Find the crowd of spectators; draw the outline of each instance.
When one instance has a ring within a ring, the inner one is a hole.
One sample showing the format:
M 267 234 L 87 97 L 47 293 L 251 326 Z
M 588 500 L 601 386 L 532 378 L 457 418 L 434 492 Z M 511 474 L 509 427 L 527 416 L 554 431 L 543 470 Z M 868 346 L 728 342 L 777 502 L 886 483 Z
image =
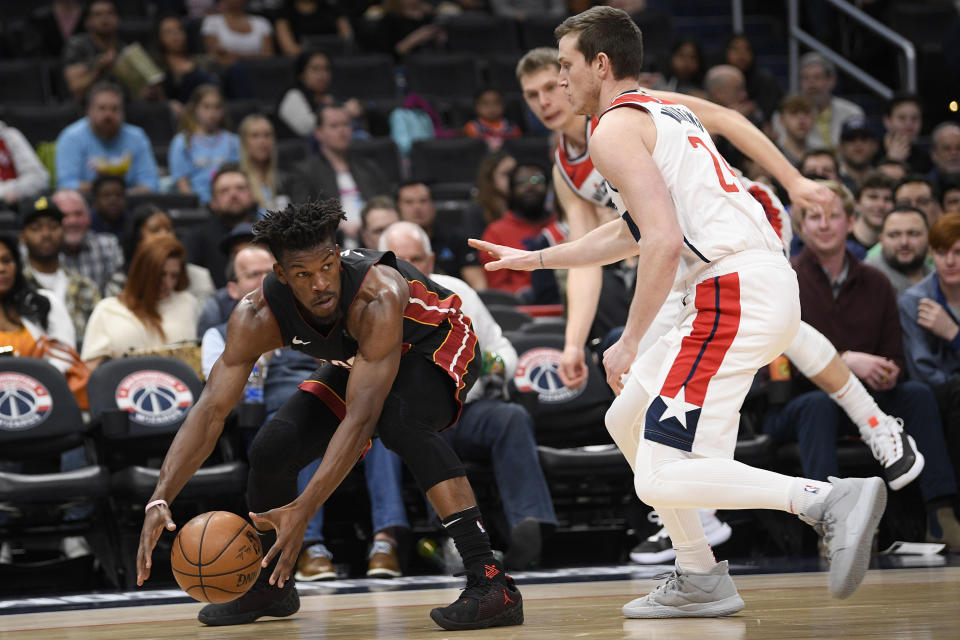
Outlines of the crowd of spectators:
M 542 286 L 536 274 L 483 270 L 485 260 L 465 242 L 470 235 L 521 248 L 545 246 L 565 234 L 550 183 L 553 145 L 523 103 L 520 87 L 480 86 L 457 102 L 401 93 L 408 64 L 417 53 L 446 50 L 448 16 L 481 9 L 522 24 L 534 11 L 563 17 L 568 3 L 388 0 L 381 4 L 332 0 L 148 2 L 152 23 L 138 42 L 114 0 L 57 0 L 29 15 L 25 28 L 34 53 L 60 57 L 64 98 L 82 104 L 83 117 L 36 140 L 28 139 L 11 123 L 0 122 L 0 207 L 16 214 L 0 241 L 0 345 L 30 356 L 43 335 L 73 346 L 91 369 L 108 359 L 203 341 L 203 367 L 208 371 L 225 341 L 225 324 L 236 302 L 256 287 L 273 262 L 268 252 L 251 244 L 251 223 L 268 210 L 311 199 L 337 197 L 347 215 L 338 235 L 341 248 L 422 248 L 423 272 L 456 279 L 454 291 L 504 290 L 520 302 L 563 303 L 563 273 Z M 783 80 L 759 63 L 750 37 L 735 33 L 718 52 L 708 52 L 696 38 L 681 36 L 642 77 L 650 87 L 705 97 L 746 117 L 766 133 L 805 176 L 830 181 L 844 207 L 826 220 L 792 209 L 794 240 L 790 252 L 801 280 L 804 318 L 834 342 L 846 362 L 895 416 L 944 432 L 948 446 L 918 483 L 930 513 L 929 536 L 960 552 L 955 475 L 960 457 L 960 122 L 924 122 L 923 96 L 898 93 L 880 109 L 843 94 L 836 66 L 817 52 L 799 59 L 800 92 L 788 95 Z M 799 387 L 768 430 L 778 437 L 800 439 L 805 474 L 817 478 L 838 472 L 828 452 L 850 425 L 825 396 Z M 530 417 L 517 405 L 485 398 L 467 406 L 479 414 L 457 447 L 495 451 L 509 435 L 526 454 L 532 441 Z M 467 187 L 417 171 L 414 139 L 476 138 L 484 142 L 479 161 L 465 168 L 476 179 Z M 389 55 L 396 97 L 370 101 L 336 93 L 335 62 L 356 53 Z M 496 471 L 511 528 L 519 536 L 530 535 L 530 520 L 548 529 L 557 521 L 527 478 Z M 395 504 L 373 513 L 378 545 L 371 553 L 371 575 L 395 575 L 396 528 L 410 526 Z M 266 394 L 277 406 L 311 364 L 277 353 L 267 369 L 278 395 Z M 306 575 L 331 577 L 321 520 L 313 524 L 300 569 Z M 757 166 L 722 139 L 717 142 L 726 160 L 752 180 L 769 183 L 789 207 L 787 195 Z M 265 100 L 256 62 L 282 59 L 289 84 Z M 157 141 L 150 122 L 131 123 L 127 115 L 143 104 L 163 105 L 158 117 L 170 125 L 170 139 Z M 529 489 L 535 509 L 511 508 L 511 484 Z M 890 363 L 892 382 L 871 380 L 878 358 Z M 493 421 L 511 433 L 483 440 Z M 384 141 L 395 163 L 369 152 Z M 392 465 L 372 483 L 397 482 Z M 536 562 L 535 553 L 507 563 L 515 568 Z M 43 140 L 56 140 L 53 154 L 37 153 Z M 510 144 L 540 140 L 539 147 Z M 624 279 L 628 297 L 633 275 Z

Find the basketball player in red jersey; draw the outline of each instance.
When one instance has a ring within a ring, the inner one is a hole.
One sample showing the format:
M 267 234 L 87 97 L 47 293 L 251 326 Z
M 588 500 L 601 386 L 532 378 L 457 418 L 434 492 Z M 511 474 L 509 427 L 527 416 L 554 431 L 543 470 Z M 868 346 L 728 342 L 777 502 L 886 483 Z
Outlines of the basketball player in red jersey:
M 714 561 L 695 508 L 771 508 L 796 513 L 825 536 L 832 559 L 829 591 L 837 597 L 849 597 L 863 579 L 869 560 L 870 540 L 885 506 L 886 492 L 880 478 L 816 480 L 788 477 L 733 461 L 740 407 L 756 371 L 784 351 L 798 330 L 799 306 L 796 278 L 759 203 L 748 194 L 716 150 L 702 123 L 688 108 L 641 93 L 636 85 L 642 62 L 641 32 L 624 11 L 595 6 L 558 26 L 560 79 L 577 114 L 601 114 L 590 139 L 590 157 L 607 184 L 621 218 L 599 227 L 578 240 L 533 253 L 471 240 L 471 244 L 500 258 L 486 267 L 530 269 L 597 265 L 637 255 L 644 278 L 639 278 L 623 337 L 603 356 L 609 382 L 619 396 L 607 415 L 608 429 L 633 435 L 616 442 L 634 462 L 636 494 L 657 510 L 677 550 L 677 569 L 662 587 L 625 605 L 624 615 L 640 618 L 730 615 L 744 606 L 729 575 L 727 564 Z M 671 329 L 634 363 L 639 343 L 675 286 L 683 292 L 682 306 Z M 629 371 L 625 386 L 620 377 Z
M 278 262 L 259 288 L 242 299 L 230 317 L 225 350 L 214 366 L 201 396 L 188 416 L 165 457 L 154 494 L 148 504 L 137 557 L 139 585 L 150 576 L 150 555 L 163 529 L 174 530 L 169 504 L 214 448 L 223 428 L 223 421 L 240 396 L 259 355 L 286 346 L 326 361 L 258 432 L 251 446 L 247 497 L 253 521 L 264 538 L 264 570 L 251 590 L 233 602 L 205 606 L 198 619 L 206 625 L 245 624 L 264 616 L 290 616 L 300 608 L 292 575 L 308 521 L 336 489 L 376 436 L 403 459 L 436 510 L 462 556 L 467 573 L 467 587 L 455 603 L 432 611 L 431 616 L 442 628 L 456 630 L 522 624 L 522 596 L 493 555 L 474 496 L 458 457 L 437 433 L 457 422 L 463 398 L 476 379 L 480 363 L 476 336 L 456 296 L 389 252 L 350 250 L 341 253 L 335 243 L 335 231 L 344 214 L 336 198 L 271 212 L 254 225 L 255 241 L 268 245 Z M 307 488 L 298 497 L 296 480 L 299 470 L 322 455 L 322 462 Z

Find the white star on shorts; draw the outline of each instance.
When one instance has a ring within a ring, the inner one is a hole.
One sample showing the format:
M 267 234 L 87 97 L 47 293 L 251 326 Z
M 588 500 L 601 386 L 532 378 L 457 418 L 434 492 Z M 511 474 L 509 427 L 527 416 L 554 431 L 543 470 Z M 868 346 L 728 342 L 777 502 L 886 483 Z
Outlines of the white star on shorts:
M 686 414 L 691 411 L 702 408 L 696 405 L 685 402 L 685 386 L 682 386 L 674 399 L 663 395 L 659 396 L 666 406 L 658 421 L 662 422 L 671 417 L 676 417 L 684 429 L 687 429 Z

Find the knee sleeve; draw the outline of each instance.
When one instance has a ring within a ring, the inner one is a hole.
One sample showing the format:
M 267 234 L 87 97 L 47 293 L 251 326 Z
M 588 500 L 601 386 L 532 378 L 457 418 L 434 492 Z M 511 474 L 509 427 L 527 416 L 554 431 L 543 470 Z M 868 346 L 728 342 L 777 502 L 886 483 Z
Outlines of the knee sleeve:
M 820 332 L 805 322 L 801 322 L 797 334 L 784 353 L 804 376 L 811 378 L 820 373 L 830 363 L 837 351 L 830 341 Z
M 642 438 L 643 422 L 649 402 L 649 395 L 632 375 L 630 376 L 622 392 L 613 402 L 605 415 L 605 426 L 614 442 L 624 455 L 633 469 L 637 452 L 638 442 Z
M 384 446 L 397 454 L 405 463 L 421 489 L 425 492 L 438 483 L 456 477 L 465 476 L 465 471 L 459 458 L 447 442 L 435 431 L 427 425 L 418 424 L 404 409 L 382 414 L 378 427 L 378 434 Z

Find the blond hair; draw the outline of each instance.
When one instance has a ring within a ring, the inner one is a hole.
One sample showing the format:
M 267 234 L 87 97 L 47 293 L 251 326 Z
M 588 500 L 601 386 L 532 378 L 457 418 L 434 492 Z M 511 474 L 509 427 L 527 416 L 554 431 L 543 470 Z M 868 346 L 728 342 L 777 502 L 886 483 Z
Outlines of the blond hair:
M 265 181 L 261 181 L 258 176 L 258 172 L 254 171 L 246 141 L 250 128 L 256 123 L 262 121 L 267 123 L 275 134 L 272 124 L 268 118 L 261 114 L 254 113 L 246 116 L 241 122 L 239 127 L 240 147 L 240 168 L 247 177 L 253 196 L 261 209 L 272 209 L 274 204 L 267 201 L 262 190 L 265 185 L 275 196 L 277 188 L 276 180 L 277 158 L 277 149 L 275 144 L 268 163 Z
M 558 71 L 560 67 L 558 60 L 558 49 L 550 47 L 537 47 L 527 52 L 518 62 L 516 68 L 516 76 L 518 81 L 522 81 L 523 77 L 540 71 L 543 69 L 551 67 Z

